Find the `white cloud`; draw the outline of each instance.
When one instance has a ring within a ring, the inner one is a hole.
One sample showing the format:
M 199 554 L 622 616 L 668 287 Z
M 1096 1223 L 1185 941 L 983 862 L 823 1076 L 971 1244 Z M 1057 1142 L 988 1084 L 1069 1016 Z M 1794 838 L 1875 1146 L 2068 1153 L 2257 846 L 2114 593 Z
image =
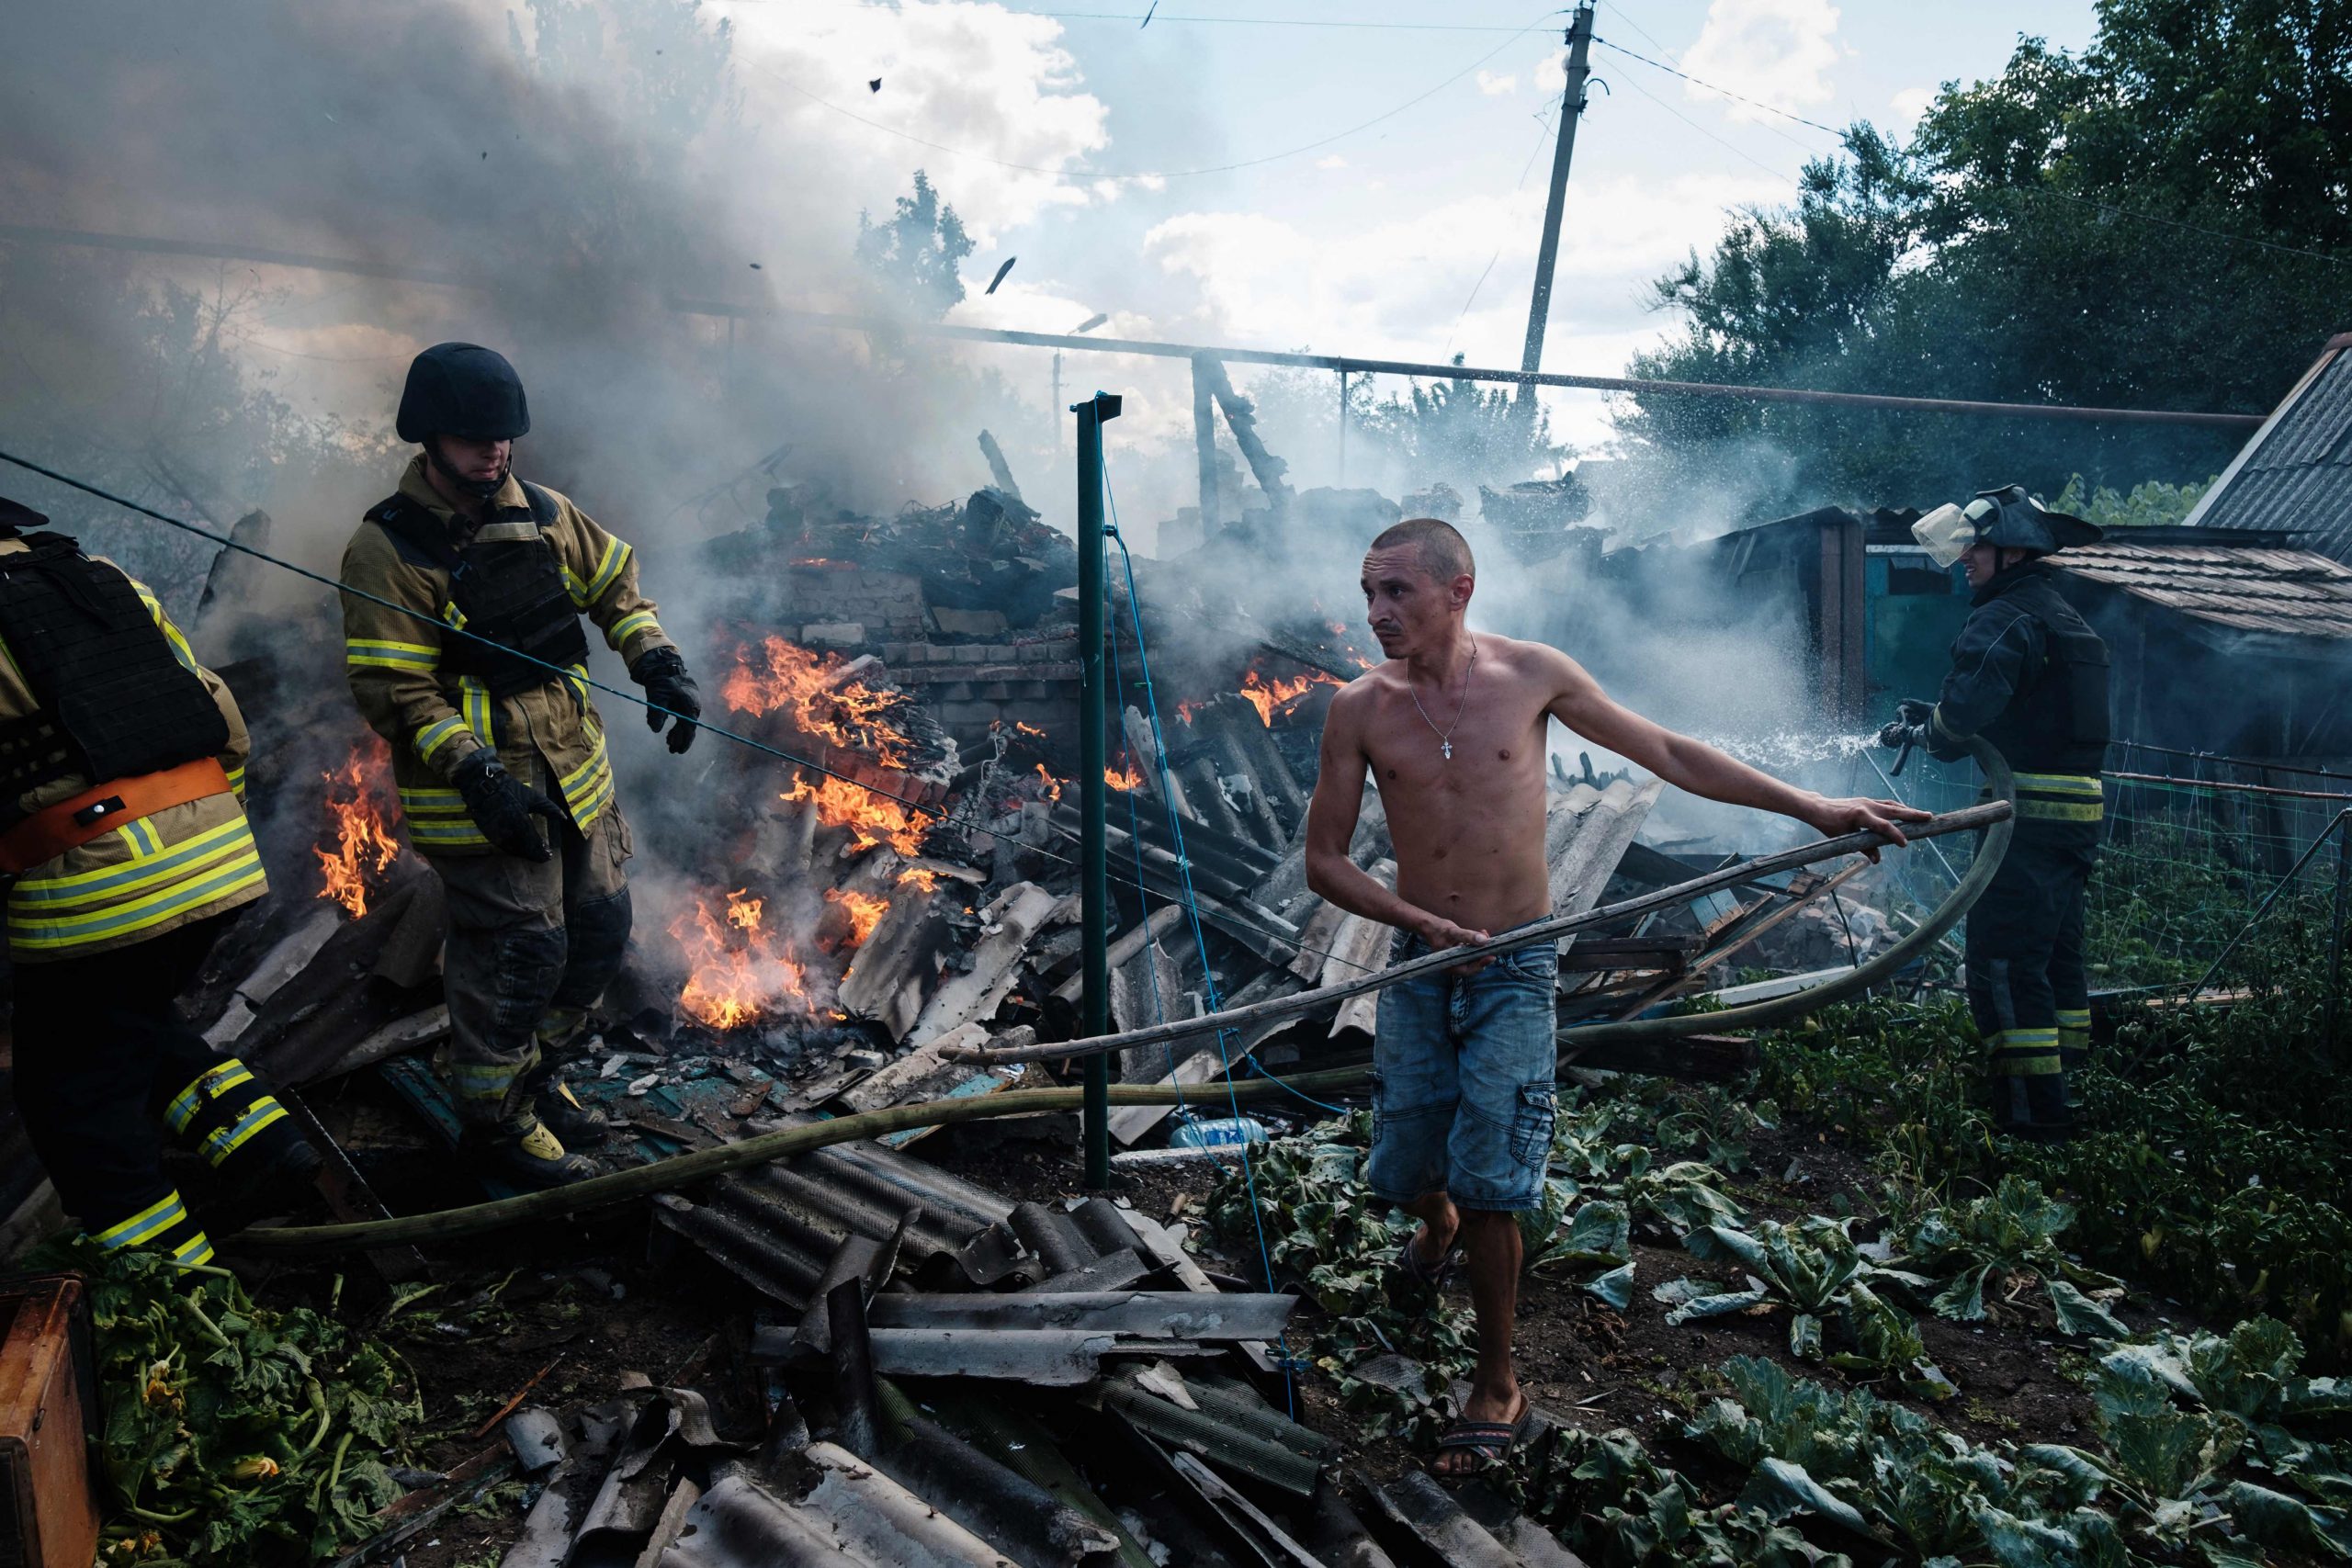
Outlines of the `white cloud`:
M 1516 364 L 1545 192 L 1533 185 L 1516 193 L 1470 196 L 1355 233 L 1311 232 L 1285 218 L 1253 212 L 1197 210 L 1172 217 L 1146 232 L 1143 255 L 1193 296 L 1182 330 L 1201 340 L 1435 360 L 1449 347 L 1465 352 L 1473 364 Z M 1726 208 L 1787 197 L 1785 187 L 1760 175 L 1685 175 L 1664 182 L 1621 175 L 1573 184 L 1545 364 L 1555 368 L 1614 370 L 1630 346 L 1654 342 L 1665 323 L 1645 310 L 1647 281 L 1720 234 Z M 1500 256 L 1465 315 L 1464 305 L 1491 254 Z
M 1335 170 L 1349 166 L 1349 162 L 1344 156 L 1335 153 L 1327 155 L 1317 160 L 1315 166 L 1319 169 Z
M 1480 68 L 1475 78 L 1479 92 L 1483 95 L 1492 96 L 1505 96 L 1515 91 L 1518 85 L 1517 74 L 1498 74 Z
M 1742 96 L 1784 110 L 1801 111 L 1828 104 L 1833 95 L 1827 74 L 1841 54 L 1835 37 L 1840 14 L 1828 0 L 1713 0 L 1697 39 L 1682 57 L 1687 72 Z M 1685 96 L 1724 102 L 1728 117 L 1738 121 L 1766 118 L 1766 111 L 1685 82 Z
M 976 0 L 941 0 L 887 7 L 731 6 L 737 70 L 747 126 L 788 126 L 784 139 L 804 180 L 856 193 L 851 200 L 884 211 L 916 167 L 925 168 L 982 246 L 1052 208 L 1114 199 L 1121 186 L 1085 168 L 1108 146 L 1107 107 L 1083 89 L 1057 21 Z M 794 203 L 802 211 L 836 207 L 802 188 Z M 880 78 L 882 89 L 869 92 L 867 78 Z
M 1935 99 L 1939 89 L 1932 86 L 1920 85 L 1903 88 L 1894 94 L 1889 101 L 1891 116 L 1899 130 L 1906 130 L 1917 123 Z

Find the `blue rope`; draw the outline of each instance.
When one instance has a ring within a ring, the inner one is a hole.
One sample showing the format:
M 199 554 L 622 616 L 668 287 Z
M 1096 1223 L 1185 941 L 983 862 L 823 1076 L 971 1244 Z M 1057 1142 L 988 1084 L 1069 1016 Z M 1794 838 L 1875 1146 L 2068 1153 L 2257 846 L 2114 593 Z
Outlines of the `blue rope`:
M 1098 472 L 1112 517 L 1104 534 L 1120 547 L 1130 616 L 1137 646 L 1139 671 L 1155 752 L 1155 767 L 1176 861 L 1185 910 L 1203 968 L 1205 998 L 1212 1012 L 1223 1010 L 1223 1003 L 1211 964 L 1183 841 L 1180 813 L 1175 810 L 1171 772 L 1148 661 L 1148 641 L 1142 624 L 1131 556 L 1121 531 L 1106 466 L 1098 445 Z M 1262 1209 L 1255 1188 L 1254 1167 L 1246 1137 L 1238 1145 L 1263 1275 L 1271 1293 L 1276 1287 L 1263 1226 Z M 1238 1122 L 1243 1117 L 1234 1088 L 1229 1029 L 1218 1031 L 1216 1036 L 1233 1118 Z M 1279 1337 L 1289 1415 L 1296 1419 L 1295 1368 L 1301 1364 L 1288 1347 L 1286 1334 Z

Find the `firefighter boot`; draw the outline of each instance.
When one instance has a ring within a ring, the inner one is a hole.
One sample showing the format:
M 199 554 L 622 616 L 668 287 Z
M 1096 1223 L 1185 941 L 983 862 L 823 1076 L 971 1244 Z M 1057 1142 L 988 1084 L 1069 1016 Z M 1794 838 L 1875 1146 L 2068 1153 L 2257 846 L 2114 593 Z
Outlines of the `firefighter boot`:
M 272 1198 L 307 1187 L 321 1168 L 323 1157 L 281 1105 L 239 1058 L 230 1057 L 207 1069 L 175 1093 L 165 1106 L 165 1121 L 172 1132 L 194 1142 L 209 1163 L 232 1184 Z
M 541 1190 L 568 1185 L 599 1175 L 598 1168 L 586 1156 L 567 1151 L 560 1140 L 535 1115 L 527 1111 L 493 1126 L 467 1130 L 464 1149 L 485 1173 L 530 1190 Z
M 581 1010 L 553 1010 L 537 1034 L 537 1063 L 518 1080 L 521 1091 L 545 1125 L 570 1149 L 601 1145 L 610 1132 L 611 1121 L 603 1109 L 583 1104 L 571 1091 L 562 1076 L 568 1055 L 567 1048 L 578 1036 L 584 1012 Z

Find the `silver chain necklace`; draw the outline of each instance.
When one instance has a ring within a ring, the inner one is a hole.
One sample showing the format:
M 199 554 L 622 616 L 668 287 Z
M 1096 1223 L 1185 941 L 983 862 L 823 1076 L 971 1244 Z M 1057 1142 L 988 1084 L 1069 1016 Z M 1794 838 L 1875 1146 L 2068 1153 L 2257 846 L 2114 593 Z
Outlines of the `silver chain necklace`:
M 1442 759 L 1450 761 L 1453 750 L 1450 738 L 1453 729 L 1457 727 L 1465 709 L 1471 676 L 1474 671 L 1479 648 L 1473 637 L 1471 656 L 1465 670 L 1463 693 L 1453 720 L 1441 731 L 1420 703 L 1408 671 L 1407 679 L 1408 694 L 1428 728 L 1440 736 Z

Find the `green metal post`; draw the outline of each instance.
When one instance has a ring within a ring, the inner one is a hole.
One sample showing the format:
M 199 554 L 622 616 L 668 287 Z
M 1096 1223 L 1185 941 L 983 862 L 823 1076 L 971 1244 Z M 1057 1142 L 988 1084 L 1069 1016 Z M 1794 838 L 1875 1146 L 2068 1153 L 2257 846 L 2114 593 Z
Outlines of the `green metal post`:
M 1098 391 L 1091 400 L 1070 407 L 1077 415 L 1077 501 L 1079 582 L 1080 863 L 1082 961 L 1081 1025 L 1084 1035 L 1106 1034 L 1110 1029 L 1108 953 L 1110 921 L 1106 848 L 1107 687 L 1105 649 L 1107 589 L 1101 424 L 1121 412 L 1121 397 Z M 1109 1060 L 1097 1055 L 1085 1061 L 1081 1125 L 1086 1185 L 1096 1190 L 1109 1185 Z

